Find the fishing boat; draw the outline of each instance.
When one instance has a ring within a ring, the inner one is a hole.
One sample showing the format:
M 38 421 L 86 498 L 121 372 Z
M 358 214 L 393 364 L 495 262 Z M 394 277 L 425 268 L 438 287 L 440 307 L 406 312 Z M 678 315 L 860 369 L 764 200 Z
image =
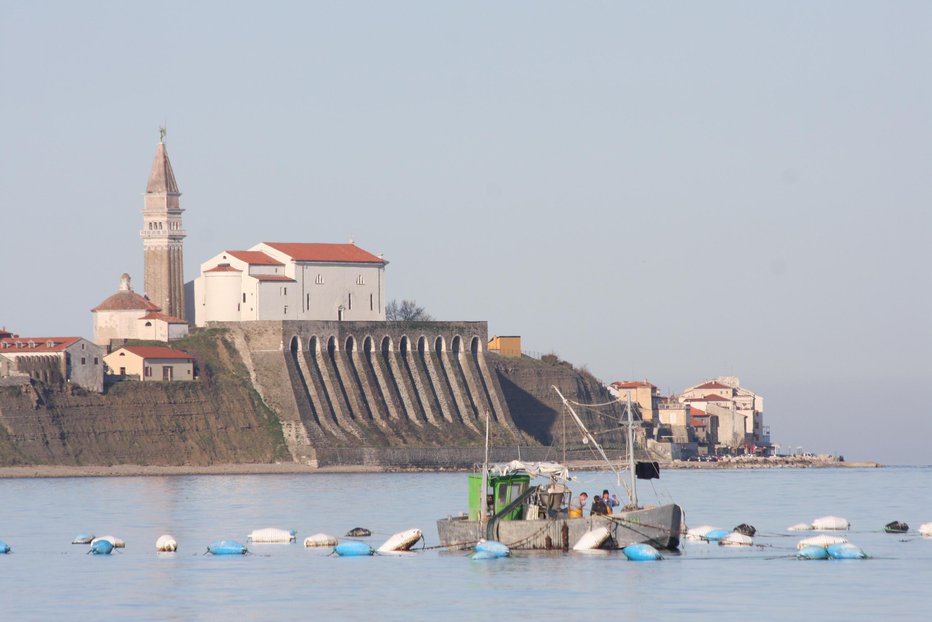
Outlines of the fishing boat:
M 450 549 L 467 549 L 482 540 L 496 540 L 515 550 L 570 549 L 592 530 L 604 527 L 610 533 L 601 548 L 622 549 L 633 544 L 648 544 L 660 549 L 673 550 L 678 548 L 683 514 L 679 505 L 640 506 L 638 502 L 636 488 L 636 469 L 633 450 L 633 423 L 629 401 L 626 408 L 629 483 L 625 484 L 630 501 L 622 510 L 606 515 L 571 516 L 569 505 L 572 495 L 569 484 L 572 480 L 566 467 L 556 462 L 529 463 L 516 460 L 506 464 L 488 464 L 488 417 L 486 421 L 486 456 L 480 473 L 469 475 L 469 512 L 437 520 L 440 544 Z M 566 398 L 554 387 L 580 431 L 622 482 L 620 472 L 610 461 L 599 443 L 582 422 Z

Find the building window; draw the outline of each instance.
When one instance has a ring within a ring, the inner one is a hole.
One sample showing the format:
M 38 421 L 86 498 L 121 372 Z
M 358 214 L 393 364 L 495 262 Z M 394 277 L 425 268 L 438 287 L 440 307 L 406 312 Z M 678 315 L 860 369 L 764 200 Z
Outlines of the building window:
M 306 297 L 306 310 L 309 310 L 310 306 L 310 294 L 307 294 Z
M 146 327 L 151 327 L 152 325 L 153 324 L 149 321 L 148 320 L 145 324 Z
M 373 311 L 374 309 L 374 299 L 373 294 L 370 294 L 370 311 Z
M 86 365 L 86 357 L 81 357 L 81 365 Z
M 324 284 L 324 279 L 322 274 L 317 274 L 315 282 L 316 284 L 320 285 Z
M 245 291 L 242 295 L 242 302 L 245 303 L 246 301 L 246 295 Z
M 365 285 L 365 281 L 364 276 L 360 274 L 360 275 L 357 276 L 356 283 L 358 285 Z
M 288 306 L 286 304 L 283 308 L 283 315 L 287 315 L 288 310 Z
M 99 365 L 99 361 L 98 357 L 94 357 L 94 364 L 95 366 Z
M 144 371 L 144 376 L 147 377 L 151 377 L 152 375 L 152 370 L 151 366 L 145 366 Z
M 287 295 L 287 287 L 282 287 L 281 290 L 281 295 Z
M 349 294 L 348 295 L 348 310 L 352 310 L 352 293 L 351 293 Z

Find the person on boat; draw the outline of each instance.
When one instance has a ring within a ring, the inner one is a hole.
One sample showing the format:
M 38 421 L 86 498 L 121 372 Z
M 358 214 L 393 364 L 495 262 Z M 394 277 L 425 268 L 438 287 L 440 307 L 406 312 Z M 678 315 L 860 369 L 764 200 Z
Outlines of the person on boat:
M 611 513 L 611 509 L 619 506 L 620 502 L 616 495 L 609 495 L 609 491 L 605 489 L 602 494 L 602 501 L 605 506 L 609 509 L 609 513 Z
M 606 515 L 610 513 L 609 509 L 603 502 L 602 497 L 596 495 L 593 500 L 591 509 L 590 514 L 591 516 L 600 515 Z
M 582 492 L 570 502 L 569 513 L 570 518 L 582 517 L 584 511 L 586 507 L 588 496 L 586 492 Z

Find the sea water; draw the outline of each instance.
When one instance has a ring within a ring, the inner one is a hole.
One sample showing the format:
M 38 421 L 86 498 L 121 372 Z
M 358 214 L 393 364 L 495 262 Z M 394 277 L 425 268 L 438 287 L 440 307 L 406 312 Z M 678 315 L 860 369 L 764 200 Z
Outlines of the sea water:
M 466 553 L 439 550 L 435 520 L 467 509 L 466 475 L 457 473 L 129 477 L 0 480 L 0 539 L 12 545 L 13 554 L 0 557 L 0 575 L 5 594 L 0 620 L 279 620 L 336 619 L 525 620 L 529 619 L 700 620 L 926 620 L 932 613 L 932 539 L 922 539 L 915 531 L 921 523 L 932 521 L 932 468 L 664 471 L 661 479 L 639 484 L 641 503 L 678 502 L 684 509 L 688 525 L 708 524 L 728 529 L 745 522 L 758 528 L 754 548 L 739 548 L 684 541 L 678 553 L 664 553 L 664 561 L 629 563 L 621 553 L 519 552 L 506 559 L 471 561 Z M 375 548 L 393 533 L 417 526 L 424 532 L 426 549 L 409 555 L 341 558 L 301 546 L 304 537 L 320 531 L 340 536 L 358 525 L 374 532 L 366 540 Z M 801 561 L 794 558 L 796 541 L 813 533 L 789 533 L 785 527 L 831 513 L 849 519 L 852 530 L 843 534 L 866 551 L 870 559 L 853 561 Z M 208 543 L 225 538 L 244 542 L 249 531 L 266 526 L 298 530 L 297 542 L 290 545 L 250 545 L 251 554 L 243 557 L 204 556 Z M 107 556 L 87 555 L 88 547 L 69 543 L 81 531 L 125 539 L 127 547 Z M 606 488 L 622 497 L 624 492 L 610 473 L 582 472 L 572 488 L 598 494 Z M 177 554 L 155 553 L 155 540 L 163 533 L 173 534 L 179 545 Z M 896 519 L 910 524 L 909 534 L 885 534 L 882 526 Z

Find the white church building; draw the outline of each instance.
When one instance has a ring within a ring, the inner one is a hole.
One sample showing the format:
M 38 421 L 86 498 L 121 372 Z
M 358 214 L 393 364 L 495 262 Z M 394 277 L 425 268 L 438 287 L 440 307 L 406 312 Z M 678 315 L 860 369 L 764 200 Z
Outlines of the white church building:
M 196 325 L 202 327 L 209 322 L 272 320 L 317 320 L 360 321 L 385 319 L 384 271 L 387 261 L 352 244 L 302 243 L 261 243 L 245 251 L 223 251 L 202 264 L 200 276 L 189 285 L 187 318 L 193 317 Z

